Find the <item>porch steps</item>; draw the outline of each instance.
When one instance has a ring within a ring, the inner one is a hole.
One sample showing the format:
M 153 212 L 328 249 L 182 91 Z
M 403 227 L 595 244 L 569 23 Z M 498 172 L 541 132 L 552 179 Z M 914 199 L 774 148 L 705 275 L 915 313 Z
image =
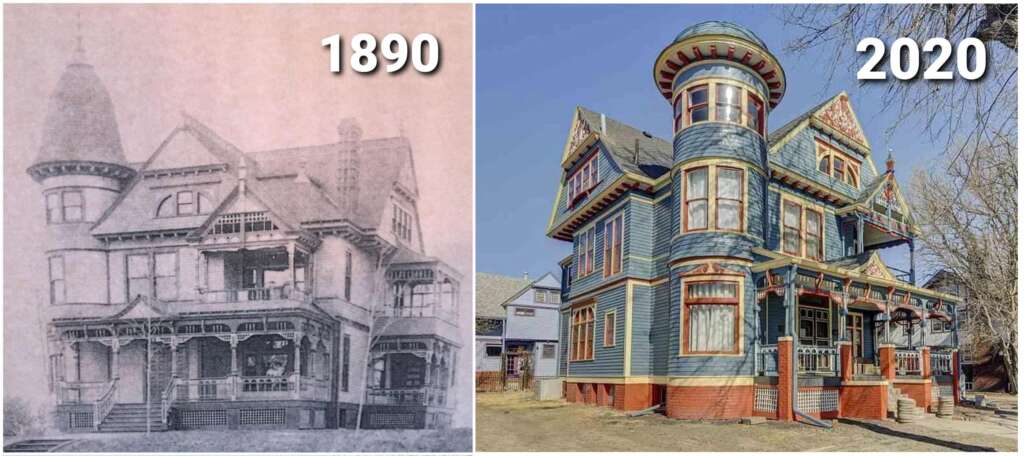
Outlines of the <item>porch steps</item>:
M 912 400 L 912 399 L 890 383 L 888 387 L 887 409 L 889 417 L 895 419 L 898 415 L 898 403 L 900 399 L 908 400 Z M 924 409 L 920 407 L 916 407 L 922 414 L 926 413 Z
M 146 404 L 115 404 L 108 415 L 100 425 L 99 430 L 103 432 L 144 432 L 147 430 L 146 409 Z M 160 405 L 152 405 L 149 414 L 150 431 L 166 431 L 167 429 L 163 423 L 160 414 Z

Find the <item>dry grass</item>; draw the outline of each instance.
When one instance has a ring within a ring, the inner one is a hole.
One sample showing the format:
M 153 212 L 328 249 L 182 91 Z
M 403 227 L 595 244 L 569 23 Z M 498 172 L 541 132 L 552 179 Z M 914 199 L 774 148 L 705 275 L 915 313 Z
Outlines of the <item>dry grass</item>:
M 975 423 L 970 426 L 962 426 L 954 421 L 929 418 L 927 423 L 911 425 L 871 421 L 841 421 L 831 431 L 801 424 L 774 422 L 751 426 L 733 423 L 686 421 L 669 419 L 659 415 L 632 418 L 611 409 L 553 401 L 537 402 L 519 394 L 486 393 L 477 395 L 476 435 L 478 451 L 807 451 L 983 451 L 987 450 L 1016 451 L 1017 440 L 1001 426 Z
M 69 435 L 64 437 L 78 439 L 62 449 L 61 452 L 126 452 L 130 453 L 147 452 L 273 452 L 277 453 L 308 452 L 372 452 L 376 453 L 467 452 L 472 451 L 472 431 L 466 428 L 447 430 L 368 430 L 362 431 L 340 430 L 236 431 L 176 431 L 152 433 L 149 437 L 143 433 Z

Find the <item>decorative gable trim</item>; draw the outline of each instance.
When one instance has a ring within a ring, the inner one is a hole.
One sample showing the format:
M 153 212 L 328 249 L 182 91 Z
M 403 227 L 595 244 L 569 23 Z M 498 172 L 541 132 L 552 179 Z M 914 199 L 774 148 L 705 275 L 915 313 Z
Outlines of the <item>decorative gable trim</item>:
M 866 155 L 870 155 L 870 147 L 862 128 L 853 110 L 847 92 L 842 92 L 816 111 L 811 117 L 811 123 L 837 138 L 844 143 Z
M 877 251 L 872 251 L 868 261 L 856 269 L 856 271 L 867 276 L 879 278 L 891 281 L 895 281 L 897 280 L 887 266 L 879 257 Z
M 563 153 L 562 162 L 563 169 L 567 169 L 571 167 L 575 161 L 579 159 L 589 148 L 593 144 L 598 140 L 599 135 L 589 124 L 583 117 L 581 108 L 577 107 L 575 111 L 574 118 L 566 142 Z

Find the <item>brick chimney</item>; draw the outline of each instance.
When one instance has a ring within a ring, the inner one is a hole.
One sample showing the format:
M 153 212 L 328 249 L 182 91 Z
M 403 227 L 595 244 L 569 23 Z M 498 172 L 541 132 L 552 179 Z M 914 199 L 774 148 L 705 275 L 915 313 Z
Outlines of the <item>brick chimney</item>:
M 360 167 L 359 152 L 362 135 L 362 131 L 357 120 L 353 118 L 345 118 L 340 121 L 337 130 L 339 136 L 337 160 L 338 172 L 337 192 L 340 197 L 347 216 L 351 217 L 358 204 L 359 172 Z

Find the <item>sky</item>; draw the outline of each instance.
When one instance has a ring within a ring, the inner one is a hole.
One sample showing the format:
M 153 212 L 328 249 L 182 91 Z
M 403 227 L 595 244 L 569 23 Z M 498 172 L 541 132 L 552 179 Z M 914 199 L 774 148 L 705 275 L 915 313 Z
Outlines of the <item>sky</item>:
M 420 193 L 419 208 L 427 255 L 437 256 L 463 274 L 460 321 L 465 336 L 458 360 L 472 360 L 472 289 L 472 8 L 468 5 L 422 5 L 214 6 L 4 5 L 4 268 L 4 397 L 21 397 L 36 401 L 46 397 L 44 338 L 35 308 L 44 302 L 46 288 L 42 250 L 43 201 L 39 186 L 24 172 L 38 151 L 47 102 L 75 47 L 76 14 L 81 12 L 81 31 L 87 56 L 112 97 L 123 146 L 128 161 L 144 161 L 180 122 L 185 111 L 246 152 L 336 142 L 338 121 L 348 117 L 358 118 L 366 139 L 395 136 L 403 132 L 412 145 Z M 381 37 L 390 32 L 402 33 L 408 40 L 422 32 L 434 33 L 441 45 L 441 64 L 436 72 L 426 76 L 410 69 L 394 74 L 329 73 L 329 53 L 320 45 L 323 38 L 340 32 L 345 39 L 363 31 Z M 472 364 L 461 362 L 457 426 L 470 425 Z
M 822 48 L 797 57 L 782 50 L 796 34 L 780 20 L 782 9 L 773 5 L 716 5 L 484 5 L 477 7 L 477 92 L 476 96 L 477 150 L 477 271 L 520 276 L 525 272 L 534 277 L 558 270 L 558 262 L 571 252 L 571 243 L 546 238 L 545 232 L 560 178 L 559 164 L 575 106 L 582 105 L 665 139 L 671 137 L 671 112 L 669 104 L 655 88 L 651 72 L 656 57 L 685 27 L 707 20 L 725 20 L 748 28 L 764 40 L 783 66 L 787 79 L 787 93 L 768 119 L 769 132 L 845 89 L 872 148 L 875 165 L 884 169 L 885 157 L 891 147 L 898 181 L 905 190 L 913 169 L 932 162 L 942 150 L 942 143 L 905 129 L 903 134 L 888 138 L 884 132 L 892 123 L 896 112 L 882 112 L 889 101 L 878 87 L 859 86 L 852 71 L 848 75 L 841 69 L 829 86 L 822 75 L 834 57 Z M 882 258 L 892 267 L 908 270 L 908 248 L 903 246 L 882 250 Z M 921 261 L 917 261 L 919 282 L 929 275 Z

